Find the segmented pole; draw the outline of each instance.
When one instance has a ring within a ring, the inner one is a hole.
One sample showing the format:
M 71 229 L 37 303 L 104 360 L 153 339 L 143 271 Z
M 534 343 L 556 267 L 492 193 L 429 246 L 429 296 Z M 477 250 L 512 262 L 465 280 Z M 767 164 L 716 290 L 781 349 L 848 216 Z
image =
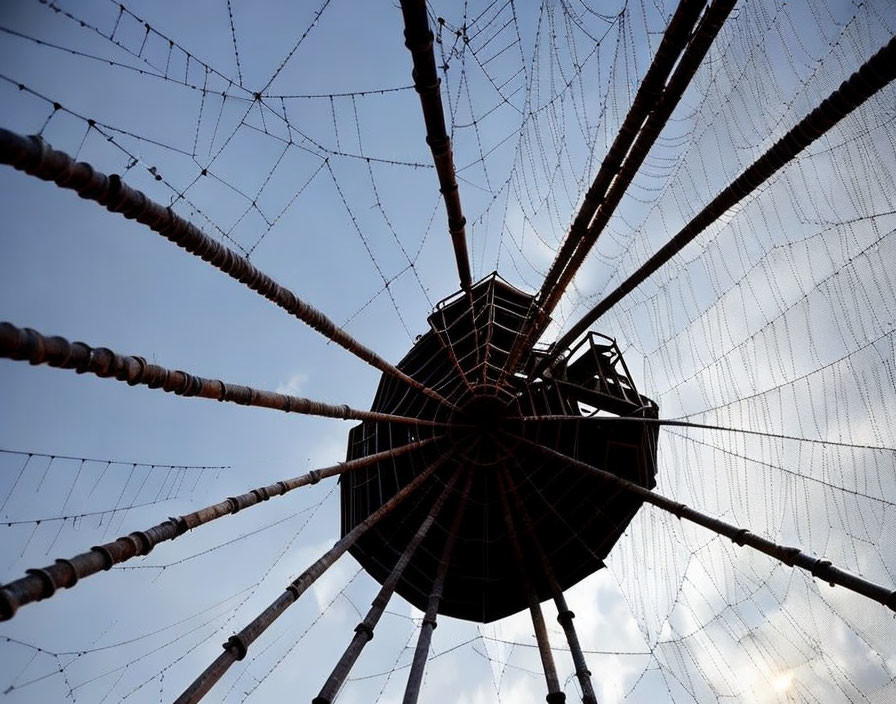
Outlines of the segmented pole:
M 364 618 L 355 628 L 355 634 L 332 672 L 317 696 L 312 700 L 312 704 L 331 704 L 367 643 L 373 639 L 375 628 L 388 604 L 403 573 L 417 549 L 422 542 L 451 493 L 462 469 L 458 468 L 437 498 L 426 517 L 404 550 L 387 578 L 383 583 L 368 612 Z
M 591 680 L 591 672 L 587 665 L 573 622 L 575 614 L 568 606 L 564 594 L 557 581 L 549 560 L 541 545 L 531 518 L 522 501 L 508 471 L 504 468 L 503 474 L 505 483 L 514 502 L 516 513 L 520 517 L 529 542 L 533 547 L 540 563 L 543 575 L 547 579 L 558 614 L 558 620 L 564 630 L 582 692 L 582 704 L 598 704 Z
M 90 164 L 75 161 L 71 156 L 50 146 L 39 136 L 24 137 L 0 127 L 0 161 L 37 178 L 55 182 L 58 186 L 76 191 L 82 198 L 93 200 L 112 212 L 119 213 L 146 226 L 192 254 L 202 259 L 277 305 L 315 330 L 375 368 L 394 377 L 449 408 L 454 406 L 436 392 L 403 372 L 352 337 L 326 316 L 258 269 L 245 258 L 208 236 L 190 222 L 174 213 L 172 209 L 155 202 L 142 192 L 125 184 L 118 175 L 106 175 L 96 170 Z
M 339 540 L 336 544 L 289 585 L 281 596 L 236 635 L 230 637 L 223 646 L 224 651 L 178 698 L 174 704 L 196 704 L 220 680 L 234 662 L 243 659 L 252 643 L 342 555 L 362 536 L 428 480 L 438 468 L 451 458 L 450 454 L 441 456 L 376 510 Z
M 403 699 L 403 704 L 416 704 L 420 691 L 424 672 L 430 649 L 432 634 L 437 625 L 436 620 L 447 574 L 449 569 L 454 548 L 470 495 L 474 473 L 470 470 L 450 529 L 444 546 L 438 568 L 422 623 Z
M 512 372 L 520 357 L 546 324 L 559 296 L 554 297 L 554 290 L 558 287 L 561 277 L 587 234 L 589 226 L 613 181 L 622 163 L 644 123 L 654 110 L 658 97 L 662 94 L 666 80 L 687 45 L 692 30 L 707 0 L 682 0 L 671 18 L 655 55 L 637 91 L 630 108 L 592 183 L 546 276 L 522 331 L 508 359 L 508 374 Z
M 784 166 L 795 158 L 798 153 L 814 142 L 896 77 L 896 37 L 894 37 L 826 98 L 710 202 L 665 245 L 645 262 L 642 266 L 573 325 L 571 329 L 552 345 L 551 352 L 534 368 L 533 377 L 542 373 L 592 324 L 669 261 L 694 239 L 727 211 L 753 192 Z
M 564 454 L 518 436 L 512 436 L 518 441 L 555 460 L 598 476 L 612 486 L 636 496 L 645 502 L 671 513 L 680 519 L 688 520 L 730 539 L 737 545 L 751 547 L 791 567 L 797 567 L 832 585 L 838 585 L 882 604 L 896 612 L 896 591 L 870 581 L 834 566 L 830 561 L 808 555 L 796 547 L 783 546 L 754 534 L 748 530 L 702 513 L 686 505 L 656 493 L 641 486 Z
M 405 44 L 411 53 L 414 67 L 412 74 L 415 88 L 419 96 L 426 128 L 426 141 L 431 150 L 447 212 L 448 224 L 462 291 L 469 291 L 472 283 L 465 231 L 466 220 L 463 214 L 455 172 L 451 141 L 447 133 L 433 46 L 434 37 L 429 25 L 425 0 L 400 0 L 405 27 Z
M 497 475 L 498 491 L 501 500 L 504 517 L 512 550 L 516 559 L 521 578 L 523 588 L 526 593 L 528 604 L 548 690 L 546 701 L 550 704 L 565 702 L 566 696 L 560 686 L 552 651 L 542 611 L 533 585 L 530 578 L 507 498 L 507 489 L 501 472 Z
M 322 479 L 338 475 L 423 448 L 438 439 L 426 439 L 365 457 L 314 470 L 303 475 L 258 488 L 178 517 L 174 517 L 143 531 L 136 531 L 68 559 L 57 559 L 54 564 L 41 568 L 27 570 L 26 576 L 0 587 L 0 620 L 7 620 L 13 617 L 20 606 L 51 597 L 57 590 L 72 587 L 82 579 L 138 556 L 146 555 L 159 543 L 175 539 L 188 531 L 227 515 L 233 514 L 306 485 L 318 483 Z
M 351 408 L 346 405 L 333 405 L 304 398 L 193 375 L 180 370 L 173 370 L 149 363 L 143 357 L 122 355 L 107 348 L 90 346 L 81 342 L 71 342 L 59 336 L 47 337 L 30 328 L 19 328 L 7 322 L 0 322 L 0 358 L 29 361 L 32 365 L 45 364 L 54 367 L 74 370 L 79 373 L 91 373 L 102 378 L 112 378 L 132 385 L 142 385 L 187 397 L 198 397 L 295 413 L 333 418 L 390 422 L 422 426 L 440 426 L 444 423 Z

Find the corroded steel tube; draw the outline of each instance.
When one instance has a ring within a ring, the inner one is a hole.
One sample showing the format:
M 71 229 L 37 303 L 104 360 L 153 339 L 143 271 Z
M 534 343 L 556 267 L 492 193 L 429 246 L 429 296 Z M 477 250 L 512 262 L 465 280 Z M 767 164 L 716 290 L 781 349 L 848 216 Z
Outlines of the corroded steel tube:
M 383 583 L 368 612 L 362 621 L 356 626 L 354 636 L 318 695 L 312 700 L 312 704 L 331 704 L 367 643 L 374 638 L 374 630 L 387 606 L 404 571 L 419 546 L 428 533 L 436 518 L 453 489 L 462 469 L 458 468 L 438 497 L 421 525 L 404 550 L 387 578 Z
M 352 337 L 321 312 L 303 301 L 292 292 L 258 269 L 247 259 L 213 239 L 171 209 L 152 200 L 142 192 L 125 184 L 118 175 L 105 175 L 86 163 L 76 161 L 66 153 L 54 149 L 38 136 L 26 137 L 0 128 L 0 161 L 28 174 L 75 191 L 83 198 L 95 201 L 109 210 L 141 223 L 187 251 L 199 257 L 277 305 L 315 330 L 372 366 L 402 381 L 418 391 L 449 407 L 453 406 L 439 394 L 401 371 Z
M 791 567 L 798 567 L 809 572 L 815 577 L 832 585 L 840 585 L 856 593 L 878 602 L 896 612 L 896 591 L 870 581 L 834 566 L 827 560 L 811 556 L 794 547 L 783 546 L 754 534 L 748 530 L 712 517 L 615 475 L 518 436 L 513 436 L 515 440 L 531 447 L 537 451 L 563 463 L 597 475 L 614 487 L 635 495 L 644 501 L 671 513 L 678 517 L 700 525 L 730 539 L 736 544 L 742 546 L 746 545 L 766 554 Z
M 433 46 L 434 37 L 428 23 L 426 0 L 400 0 L 405 26 L 405 44 L 412 56 L 414 85 L 420 99 L 426 130 L 426 140 L 431 150 L 447 212 L 449 232 L 452 241 L 461 287 L 465 291 L 469 291 L 472 285 L 471 273 L 466 241 L 465 224 L 456 178 L 451 141 L 447 133 Z
M 437 625 L 436 620 L 446 578 L 454 548 L 470 495 L 473 477 L 472 469 L 468 474 L 453 521 L 446 540 L 421 627 L 403 699 L 403 704 L 416 704 L 418 699 L 431 642 L 432 634 Z
M 452 455 L 448 454 L 440 457 L 337 542 L 334 546 L 293 581 L 280 596 L 238 634 L 231 636 L 223 646 L 224 651 L 178 698 L 174 704 L 193 704 L 199 701 L 221 678 L 233 663 L 244 658 L 251 644 L 343 554 L 365 533 L 381 519 L 404 501 L 408 496 L 425 483 L 440 466 L 450 459 Z
M 529 542 L 533 547 L 541 565 L 542 573 L 548 581 L 554 602 L 558 611 L 558 619 L 565 633 L 575 668 L 575 673 L 582 689 L 582 704 L 598 704 L 591 680 L 591 672 L 587 665 L 573 622 L 575 614 L 569 608 L 562 590 L 556 580 L 552 566 L 538 539 L 537 532 L 531 518 L 522 501 L 508 471 L 505 467 L 503 473 L 505 483 L 514 502 L 516 515 L 520 516 Z
M 304 398 L 193 375 L 180 370 L 173 370 L 149 363 L 143 357 L 122 355 L 103 347 L 91 347 L 81 342 L 71 342 L 59 336 L 48 337 L 28 328 L 19 328 L 7 322 L 0 322 L 0 357 L 29 361 L 32 365 L 45 364 L 58 368 L 73 369 L 79 373 L 88 372 L 103 378 L 114 378 L 133 386 L 139 384 L 183 396 L 193 396 L 296 413 L 334 418 L 391 422 L 424 426 L 438 426 L 443 424 L 431 421 L 355 409 L 345 405 L 333 405 Z
M 227 515 L 232 514 L 305 485 L 318 483 L 321 479 L 341 474 L 419 449 L 436 439 L 425 439 L 366 457 L 314 470 L 309 473 L 261 487 L 178 517 L 173 517 L 144 531 L 137 531 L 68 559 L 58 559 L 54 564 L 38 569 L 28 569 L 26 576 L 0 587 L 0 620 L 9 620 L 21 606 L 50 597 L 59 589 L 73 587 L 80 579 L 109 569 L 114 565 L 140 555 L 146 555 L 159 543 L 175 539 L 187 531 Z
M 617 207 L 647 155 L 697 71 L 716 36 L 733 8 L 737 0 L 715 0 L 708 9 L 698 25 L 654 110 L 647 119 L 615 177 L 586 232 L 582 235 L 579 246 L 570 258 L 556 285 L 543 302 L 542 306 L 548 314 L 554 309 Z
M 587 234 L 591 221 L 605 197 L 621 165 L 645 121 L 651 116 L 658 98 L 663 92 L 666 80 L 688 43 L 689 36 L 707 0 L 682 0 L 671 18 L 655 55 L 637 91 L 630 108 L 593 181 L 545 278 L 526 323 L 508 359 L 507 372 L 512 373 L 521 356 L 544 327 L 560 296 L 555 293 L 561 278 Z
M 565 702 L 566 697 L 560 686 L 552 651 L 542 611 L 534 587 L 529 576 L 524 556 L 514 522 L 507 496 L 507 487 L 505 483 L 503 473 L 499 473 L 497 477 L 498 491 L 501 501 L 504 519 L 507 529 L 511 547 L 517 562 L 521 578 L 523 588 L 526 592 L 531 617 L 548 690 L 546 701 L 550 704 Z
M 895 36 L 814 109 L 799 122 L 711 201 L 665 245 L 647 260 L 641 267 L 581 318 L 569 331 L 553 344 L 550 352 L 533 371 L 533 376 L 540 374 L 547 368 L 592 324 L 659 269 L 727 211 L 753 192 L 799 153 L 889 83 L 896 77 L 896 38 Z

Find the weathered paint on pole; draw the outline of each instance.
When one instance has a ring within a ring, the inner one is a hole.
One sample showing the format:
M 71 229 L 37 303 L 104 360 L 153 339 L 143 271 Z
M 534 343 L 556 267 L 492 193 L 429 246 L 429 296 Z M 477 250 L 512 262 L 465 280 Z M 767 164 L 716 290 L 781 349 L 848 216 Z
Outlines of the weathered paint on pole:
M 373 639 L 375 629 L 394 592 L 397 584 L 411 559 L 428 532 L 452 491 L 462 469 L 458 468 L 437 498 L 427 515 L 401 555 L 373 601 L 371 607 L 365 617 L 355 628 L 355 634 L 332 672 L 317 696 L 312 700 L 312 704 L 329 704 L 333 702 L 366 644 Z
M 682 503 L 675 501 L 615 475 L 518 436 L 512 436 L 518 441 L 549 457 L 599 476 L 614 487 L 636 495 L 644 501 L 673 514 L 679 518 L 693 522 L 732 540 L 737 545 L 751 547 L 791 567 L 798 567 L 833 586 L 838 585 L 882 604 L 896 612 L 896 591 L 870 581 L 834 566 L 828 560 L 811 556 L 794 547 L 783 546 L 752 533 L 748 530 L 702 513 Z
M 176 214 L 172 209 L 155 202 L 142 192 L 125 184 L 118 175 L 106 175 L 84 162 L 78 162 L 66 153 L 54 149 L 38 136 L 25 137 L 0 127 L 0 161 L 37 178 L 55 183 L 60 187 L 74 190 L 83 198 L 95 201 L 109 210 L 141 223 L 192 254 L 199 257 L 280 307 L 329 339 L 372 366 L 396 378 L 449 408 L 454 406 L 439 394 L 401 371 L 348 334 L 333 321 L 254 266 L 249 260 L 208 236 L 190 222 Z
M 59 559 L 52 565 L 37 569 L 28 569 L 26 576 L 0 587 L 0 620 L 10 620 L 20 606 L 51 597 L 58 589 L 70 588 L 84 578 L 140 555 L 146 555 L 159 543 L 175 539 L 188 531 L 227 515 L 233 514 L 306 485 L 315 484 L 322 479 L 338 475 L 422 448 L 437 439 L 425 439 L 366 457 L 314 470 L 306 474 L 258 488 L 178 517 L 174 517 L 143 531 L 136 531 L 68 559 Z
M 396 508 L 412 493 L 426 482 L 439 467 L 451 458 L 451 453 L 440 457 L 363 521 L 358 524 L 288 586 L 284 592 L 257 617 L 237 634 L 233 636 L 223 645 L 224 651 L 178 698 L 174 704 L 196 704 L 219 681 L 233 663 L 244 658 L 251 644 L 334 563 L 343 554 L 365 533 L 382 518 Z
M 193 375 L 181 370 L 173 370 L 149 363 L 143 357 L 122 355 L 107 348 L 90 346 L 81 342 L 71 342 L 59 336 L 48 337 L 30 328 L 19 328 L 7 322 L 0 322 L 0 357 L 28 361 L 33 365 L 44 364 L 126 382 L 130 385 L 141 385 L 182 396 L 204 398 L 295 413 L 341 419 L 368 420 L 434 427 L 445 424 L 432 421 L 356 409 L 343 405 L 333 405 L 304 398 Z

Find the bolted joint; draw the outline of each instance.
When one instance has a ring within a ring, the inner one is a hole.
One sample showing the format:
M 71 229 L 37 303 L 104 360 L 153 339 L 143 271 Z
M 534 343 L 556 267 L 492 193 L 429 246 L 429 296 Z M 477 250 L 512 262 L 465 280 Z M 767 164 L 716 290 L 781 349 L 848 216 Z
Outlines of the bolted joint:
M 319 470 L 311 470 L 308 474 L 309 479 L 309 483 L 313 485 L 319 483 L 320 479 L 321 479 Z
M 550 704 L 560 704 L 566 702 L 566 697 L 565 693 L 561 691 L 549 693 L 546 697 L 546 701 Z
M 256 498 L 260 502 L 269 500 L 270 496 L 268 492 L 266 487 L 259 487 L 261 488 L 252 489 L 251 492 Z
M 128 538 L 130 538 L 135 545 L 138 555 L 147 555 L 154 548 L 154 543 L 145 531 L 136 531 L 129 534 Z
M 434 630 L 438 625 L 438 624 L 435 618 L 425 618 L 421 621 L 423 625 L 428 625 Z
M 79 574 L 77 569 L 73 562 L 68 559 L 60 558 L 55 560 L 56 564 L 64 566 L 70 570 L 72 576 L 66 585 L 69 588 L 73 587 L 79 580 Z
M 245 658 L 248 648 L 239 635 L 232 635 L 222 646 L 224 649 L 233 654 L 234 658 L 239 661 Z
M 823 579 L 830 575 L 832 565 L 831 561 L 824 559 L 818 559 L 813 565 L 811 569 L 811 574 L 816 577 Z M 835 586 L 835 582 L 829 582 L 831 587 Z
M 239 500 L 235 497 L 228 497 L 226 500 L 230 507 L 230 513 L 233 514 L 237 513 L 241 508 Z
M 742 528 L 743 529 L 738 530 L 731 539 L 734 543 L 740 546 L 744 546 L 746 538 L 750 533 L 750 531 Z
M 56 592 L 57 586 L 51 574 L 46 570 L 42 568 L 32 568 L 26 570 L 26 574 L 36 576 L 40 582 L 41 590 L 40 594 L 36 598 L 37 601 L 50 597 Z
M 187 522 L 183 516 L 176 517 L 169 517 L 168 521 L 174 528 L 176 535 L 179 536 L 185 533 L 188 529 Z
M 575 616 L 574 612 L 568 609 L 564 611 L 559 613 L 557 619 L 561 624 L 565 625 L 570 623 Z
M 18 609 L 18 603 L 6 589 L 0 586 L 0 621 L 8 620 L 12 618 Z
M 357 633 L 361 633 L 365 635 L 368 641 L 372 640 L 374 636 L 374 631 L 373 627 L 369 624 L 365 622 L 361 622 L 355 627 L 354 631 Z
M 103 570 L 106 571 L 110 570 L 112 566 L 116 563 L 116 559 L 108 548 L 104 545 L 100 545 L 91 547 L 91 551 L 98 553 L 103 559 Z

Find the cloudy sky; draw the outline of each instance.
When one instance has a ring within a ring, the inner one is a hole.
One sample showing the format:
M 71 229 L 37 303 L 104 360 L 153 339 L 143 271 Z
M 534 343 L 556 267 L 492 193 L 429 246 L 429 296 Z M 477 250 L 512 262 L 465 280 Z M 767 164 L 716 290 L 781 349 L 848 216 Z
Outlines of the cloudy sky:
M 406 353 L 435 303 L 457 290 L 457 277 L 395 3 L 324 2 L 58 3 L 17 0 L 0 6 L 0 126 L 45 140 L 146 192 L 245 256 L 393 363 Z M 891 586 L 896 494 L 894 331 L 894 90 L 882 91 L 718 223 L 597 325 L 618 339 L 640 390 L 660 402 L 661 414 L 789 435 L 797 440 L 672 428 L 661 435 L 658 491 Z M 646 507 L 601 570 L 568 593 L 601 701 L 888 701 L 896 674 L 892 614 Z M 665 4 L 568 1 L 555 3 L 430 3 L 476 279 L 496 270 L 523 290 L 535 291 L 629 104 L 673 8 Z M 0 375 L 0 583 L 59 557 L 245 490 L 342 460 L 350 424 L 178 397 L 67 372 L 3 361 Z M 0 172 L 4 224 L 0 268 L 1 319 L 211 377 L 363 408 L 369 406 L 379 374 L 245 288 L 137 224 L 5 166 Z M 0 690 L 5 701 L 169 701 L 220 652 L 220 647 L 338 538 L 338 491 L 324 482 L 215 523 L 22 612 L 0 628 Z M 768 2 L 739 5 L 557 313 L 548 339 L 597 301 L 895 33 L 891 2 Z M 347 556 L 275 624 L 209 696 L 211 702 L 314 697 L 378 588 Z M 544 685 L 527 615 L 483 626 L 444 619 L 436 630 L 424 701 L 543 702 Z M 396 597 L 340 697 L 345 702 L 400 701 L 420 614 Z M 572 701 L 579 695 L 552 606 L 545 605 L 562 683 Z

